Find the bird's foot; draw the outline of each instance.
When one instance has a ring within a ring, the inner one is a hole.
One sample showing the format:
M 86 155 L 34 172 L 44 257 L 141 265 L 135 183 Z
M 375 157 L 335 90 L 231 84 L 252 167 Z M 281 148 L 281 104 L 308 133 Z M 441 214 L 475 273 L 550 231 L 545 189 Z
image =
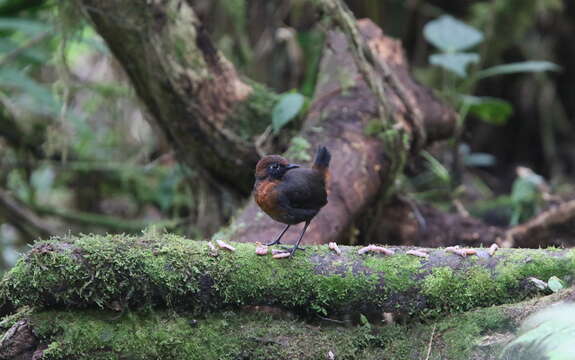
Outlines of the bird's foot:
M 286 250 L 290 253 L 290 257 L 293 257 L 296 251 L 296 250 L 300 250 L 304 251 L 307 250 L 303 247 L 298 246 L 294 246 L 290 248 L 291 247 L 282 246 L 281 248 Z
M 281 240 L 275 240 L 272 242 L 264 244 L 267 246 L 272 246 L 277 244 L 281 244 L 280 241 Z

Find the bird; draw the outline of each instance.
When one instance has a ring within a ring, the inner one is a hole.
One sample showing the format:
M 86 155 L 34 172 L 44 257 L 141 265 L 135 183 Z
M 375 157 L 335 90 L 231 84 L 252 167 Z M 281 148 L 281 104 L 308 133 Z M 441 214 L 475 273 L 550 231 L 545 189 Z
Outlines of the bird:
M 297 164 L 290 163 L 283 157 L 279 155 L 268 155 L 261 158 L 256 165 L 255 173 L 254 197 L 256 202 L 263 211 L 274 220 L 287 225 L 274 240 L 266 245 L 270 246 L 278 244 L 290 226 L 304 222 L 304 227 L 295 246 L 291 249 L 289 257 L 292 257 L 297 249 L 302 249 L 299 245 L 311 221 L 327 203 L 327 196 L 326 185 L 331 154 L 326 147 L 320 146 L 317 151 L 311 168 L 304 168 Z

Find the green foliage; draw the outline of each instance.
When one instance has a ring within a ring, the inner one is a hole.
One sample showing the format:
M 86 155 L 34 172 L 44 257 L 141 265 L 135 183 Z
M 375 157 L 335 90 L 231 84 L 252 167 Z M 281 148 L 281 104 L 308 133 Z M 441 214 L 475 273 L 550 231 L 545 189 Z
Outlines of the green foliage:
M 466 95 L 462 95 L 461 99 L 464 107 L 466 107 L 468 112 L 476 116 L 487 123 L 494 125 L 504 125 L 513 112 L 512 105 L 507 101 L 501 99 L 489 97 L 481 97 Z
M 311 150 L 311 144 L 304 137 L 298 136 L 294 136 L 290 141 L 290 146 L 284 155 L 288 158 L 297 161 L 310 161 L 313 159 L 309 153 L 310 148 Z
M 281 96 L 278 102 L 274 107 L 272 111 L 272 129 L 274 134 L 277 134 L 281 128 L 296 117 L 300 112 L 304 105 L 305 99 L 301 94 L 297 93 L 288 93 Z
M 572 359 L 575 352 L 575 305 L 571 304 L 561 304 L 542 310 L 526 319 L 521 326 L 517 338 L 507 345 L 500 357 L 501 360 L 538 359 L 561 360 L 565 360 Z
M 468 49 L 480 43 L 483 39 L 483 34 L 474 28 L 448 15 L 444 15 L 430 22 L 424 27 L 424 35 L 427 40 L 436 47 L 447 53 L 454 53 Z
M 524 220 L 533 216 L 536 212 L 541 201 L 541 194 L 539 187 L 545 183 L 542 177 L 530 171 L 525 174 L 520 174 L 514 182 L 512 186 L 511 198 L 511 202 L 513 209 L 510 225 L 516 225 Z
M 495 66 L 476 72 L 476 78 L 481 79 L 493 76 L 512 74 L 521 73 L 538 73 L 550 71 L 559 71 L 561 68 L 557 65 L 553 63 L 546 61 L 524 61 L 526 62 L 513 63 Z
M 431 55 L 430 59 L 430 63 L 434 65 L 438 65 L 462 77 L 467 76 L 466 69 L 468 65 L 479 61 L 479 55 L 475 53 L 464 53 L 463 51 L 472 47 L 483 41 L 483 34 L 474 28 L 448 15 L 444 15 L 437 19 L 427 23 L 424 29 L 424 35 L 427 40 L 444 53 Z
M 563 282 L 563 281 L 556 276 L 553 276 L 547 281 L 549 289 L 554 292 L 557 292 L 564 288 L 565 286 Z

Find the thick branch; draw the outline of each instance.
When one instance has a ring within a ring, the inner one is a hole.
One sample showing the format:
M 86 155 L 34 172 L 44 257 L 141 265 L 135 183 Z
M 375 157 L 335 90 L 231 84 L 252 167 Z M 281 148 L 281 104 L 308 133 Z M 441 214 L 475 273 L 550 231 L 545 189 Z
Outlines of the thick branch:
M 382 312 L 407 313 L 417 317 L 432 312 L 459 311 L 475 307 L 516 301 L 534 293 L 535 287 L 526 279 L 532 276 L 546 281 L 550 276 L 566 277 L 575 271 L 574 252 L 567 250 L 557 251 L 505 249 L 490 257 L 485 249 L 477 249 L 477 255 L 464 258 L 441 249 L 430 249 L 428 259 L 405 254 L 408 248 L 393 248 L 395 255 L 358 254 L 358 248 L 342 247 L 343 253 L 337 256 L 325 246 L 309 248 L 292 259 L 275 259 L 270 256 L 256 256 L 254 244 L 234 244 L 236 251 L 219 250 L 215 256 L 206 243 L 187 240 L 169 235 L 145 234 L 141 237 L 113 236 L 87 236 L 76 239 L 38 243 L 4 278 L 0 286 L 0 296 L 6 305 L 44 307 L 56 306 L 87 307 L 103 307 L 116 310 L 141 306 L 180 307 L 199 313 L 211 309 L 219 309 L 242 305 L 273 305 L 301 313 L 335 316 L 357 312 L 378 314 Z
M 251 136 L 261 133 L 269 123 L 269 115 L 276 98 L 274 94 L 258 85 L 250 85 L 241 80 L 233 67 L 213 45 L 202 23 L 188 2 L 183 0 L 157 1 L 133 0 L 117 0 L 105 1 L 81 0 L 81 6 L 127 73 L 137 92 L 163 134 L 175 148 L 179 157 L 188 165 L 199 170 L 206 169 L 213 178 L 246 195 L 251 189 L 253 168 L 258 158 Z

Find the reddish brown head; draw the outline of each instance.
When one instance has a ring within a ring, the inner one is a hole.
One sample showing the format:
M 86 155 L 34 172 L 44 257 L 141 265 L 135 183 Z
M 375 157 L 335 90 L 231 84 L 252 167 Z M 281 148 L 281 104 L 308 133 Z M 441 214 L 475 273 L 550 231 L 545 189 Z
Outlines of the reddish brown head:
M 285 173 L 290 170 L 300 166 L 295 164 L 290 164 L 286 159 L 278 155 L 268 155 L 259 160 L 256 166 L 255 174 L 256 180 L 273 179 L 280 180 Z

